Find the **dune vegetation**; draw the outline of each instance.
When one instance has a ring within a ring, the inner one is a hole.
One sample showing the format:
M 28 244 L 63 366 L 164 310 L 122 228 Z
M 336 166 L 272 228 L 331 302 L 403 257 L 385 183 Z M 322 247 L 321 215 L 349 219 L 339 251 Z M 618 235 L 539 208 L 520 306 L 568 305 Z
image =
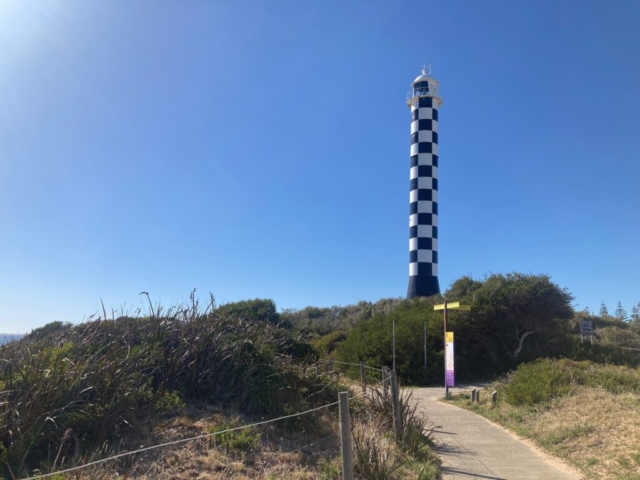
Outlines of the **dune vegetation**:
M 35 330 L 21 340 L 0 347 L 0 468 L 5 478 L 17 479 L 57 471 L 135 449 L 186 438 L 215 433 L 209 438 L 120 458 L 69 474 L 69 478 L 204 478 L 282 478 L 338 478 L 340 473 L 337 406 L 259 426 L 225 433 L 229 429 L 336 403 L 338 390 L 349 390 L 349 383 L 328 373 L 327 368 L 318 362 L 317 351 L 274 318 L 273 302 L 257 300 L 218 307 L 213 303 L 202 309 L 193 295 L 189 305 L 165 310 L 150 304 L 148 315 L 103 317 L 78 325 L 55 322 Z M 404 420 L 408 434 L 395 439 L 387 415 L 391 408 L 383 401 L 354 397 L 352 404 L 355 469 L 368 478 L 436 478 L 438 467 L 430 443 L 426 420 L 404 398 Z

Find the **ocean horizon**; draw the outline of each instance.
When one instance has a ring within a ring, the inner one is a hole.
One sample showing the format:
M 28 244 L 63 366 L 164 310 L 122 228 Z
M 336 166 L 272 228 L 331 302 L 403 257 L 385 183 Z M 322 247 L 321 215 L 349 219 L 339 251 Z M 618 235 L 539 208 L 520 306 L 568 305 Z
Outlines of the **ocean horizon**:
M 24 336 L 24 334 L 14 334 L 0 333 L 0 344 L 2 344 L 17 340 L 18 340 Z

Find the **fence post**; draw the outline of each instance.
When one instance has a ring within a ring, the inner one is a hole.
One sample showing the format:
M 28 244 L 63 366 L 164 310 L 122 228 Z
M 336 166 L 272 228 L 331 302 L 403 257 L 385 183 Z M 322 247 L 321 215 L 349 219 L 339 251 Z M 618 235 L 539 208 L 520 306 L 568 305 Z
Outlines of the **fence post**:
M 389 368 L 383 365 L 382 370 L 382 377 L 383 389 L 383 393 L 385 400 L 389 400 L 389 393 L 390 373 Z
M 393 407 L 394 427 L 397 438 L 402 438 L 402 424 L 400 415 L 399 394 L 397 375 L 395 370 L 391 370 L 391 388 Z
M 497 400 L 497 391 L 493 391 L 491 395 L 491 404 L 492 408 L 496 406 Z
M 477 391 L 476 389 L 472 389 L 471 394 L 471 402 L 475 404 Z
M 339 409 L 340 425 L 341 447 L 342 466 L 343 480 L 354 480 L 353 465 L 351 442 L 351 432 L 349 406 L 348 392 L 339 392 Z
M 395 325 L 395 320 L 392 320 L 392 338 L 393 348 L 392 346 L 393 354 L 393 369 L 395 372 L 396 366 L 396 346 Z
M 476 403 L 479 403 L 480 401 L 480 393 L 479 389 L 476 393 L 476 395 L 475 399 Z
M 362 386 L 363 392 L 366 392 L 366 374 L 365 367 L 363 362 L 360 362 L 360 369 Z

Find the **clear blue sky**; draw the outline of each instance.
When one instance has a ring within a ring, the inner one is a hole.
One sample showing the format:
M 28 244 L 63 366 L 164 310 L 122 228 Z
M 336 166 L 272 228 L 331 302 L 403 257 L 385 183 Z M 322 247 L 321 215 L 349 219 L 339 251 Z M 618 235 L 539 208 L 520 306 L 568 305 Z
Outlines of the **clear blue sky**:
M 52 320 L 79 321 L 96 310 L 102 296 L 107 308 L 139 304 L 141 290 L 167 305 L 182 299 L 196 286 L 200 294 L 213 293 L 220 302 L 259 297 L 273 298 L 281 309 L 333 305 L 405 295 L 408 281 L 408 239 L 410 116 L 404 97 L 423 62 L 431 63 L 445 102 L 440 112 L 440 283 L 444 289 L 458 276 L 513 271 L 545 273 L 575 294 L 578 306 L 596 309 L 603 299 L 612 311 L 619 299 L 627 309 L 640 300 L 640 61 L 640 3 L 619 1 L 419 1 L 292 1 L 282 2 L 54 1 L 0 2 L 0 332 L 23 332 Z

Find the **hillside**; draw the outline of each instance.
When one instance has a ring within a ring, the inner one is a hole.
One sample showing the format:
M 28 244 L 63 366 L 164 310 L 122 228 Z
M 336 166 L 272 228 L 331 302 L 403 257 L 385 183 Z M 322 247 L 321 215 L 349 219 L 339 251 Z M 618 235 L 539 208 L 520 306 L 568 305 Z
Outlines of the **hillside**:
M 326 365 L 318 364 L 315 349 L 272 321 L 260 302 L 233 305 L 201 309 L 193 298 L 191 305 L 166 310 L 150 305 L 150 316 L 101 319 L 74 326 L 57 321 L 35 330 L 21 340 L 7 344 L 0 351 L 0 470 L 5 478 L 20 479 L 41 473 L 54 472 L 142 448 L 203 435 L 207 438 L 118 458 L 80 471 L 73 478 L 95 479 L 120 478 L 156 479 L 197 478 L 201 479 L 260 478 L 338 479 L 340 472 L 340 455 L 336 401 L 338 390 L 349 390 L 349 384 L 328 373 Z M 383 478 L 436 478 L 438 469 L 422 419 L 410 408 L 404 408 L 405 437 L 395 439 L 387 434 L 391 429 L 388 402 L 376 403 L 374 398 L 353 397 L 351 401 L 352 427 L 355 471 L 368 477 L 372 468 L 387 472 Z M 274 421 L 249 428 L 233 429 L 270 420 Z

